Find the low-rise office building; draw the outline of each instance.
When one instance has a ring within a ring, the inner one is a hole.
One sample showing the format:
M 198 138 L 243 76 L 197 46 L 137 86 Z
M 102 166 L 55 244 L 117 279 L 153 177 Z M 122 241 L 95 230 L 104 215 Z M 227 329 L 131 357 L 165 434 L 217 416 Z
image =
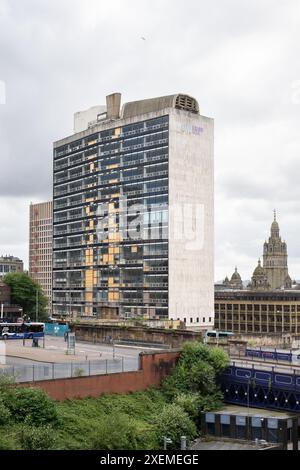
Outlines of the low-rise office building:
M 221 411 L 202 413 L 201 422 L 201 430 L 203 435 L 217 437 L 217 438 L 234 439 L 249 441 L 263 441 L 267 443 L 281 444 L 283 449 L 287 449 L 290 443 L 294 450 L 298 450 L 298 418 L 297 414 L 288 413 L 271 410 L 266 410 L 229 405 L 224 407 Z
M 287 333 L 296 334 L 300 333 L 300 292 L 299 285 L 291 280 L 288 269 L 287 243 L 280 238 L 279 225 L 277 221 L 275 212 L 273 221 L 271 225 L 269 240 L 263 244 L 263 265 L 260 259 L 254 271 L 250 282 L 243 282 L 237 268 L 230 279 L 226 276 L 224 282 L 215 285 L 215 328 L 235 333 L 244 334 L 254 333 L 267 334 L 278 334 Z
M 263 291 L 241 290 L 224 290 L 215 290 L 215 328 L 226 331 L 237 333 L 289 333 L 296 334 L 300 333 L 300 290 L 285 290 Z
M 23 312 L 22 308 L 18 305 L 11 305 L 11 294 L 10 287 L 5 284 L 5 283 L 0 281 L 0 321 L 17 321 L 18 318 L 22 317 Z
M 13 272 L 23 272 L 23 261 L 16 257 L 12 256 L 6 256 L 1 256 L 0 259 L 0 278 L 4 277 L 7 274 Z

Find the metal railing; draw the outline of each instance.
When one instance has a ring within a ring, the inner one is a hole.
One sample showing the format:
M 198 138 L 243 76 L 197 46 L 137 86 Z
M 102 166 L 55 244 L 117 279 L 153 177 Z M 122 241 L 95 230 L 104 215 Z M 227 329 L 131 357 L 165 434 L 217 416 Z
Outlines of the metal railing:
M 93 361 L 88 360 L 80 362 L 58 363 L 37 363 L 30 365 L 14 365 L 0 366 L 0 376 L 14 377 L 17 383 L 60 379 L 101 375 L 133 371 L 139 370 L 139 357 L 117 357 L 119 358 L 105 360 Z

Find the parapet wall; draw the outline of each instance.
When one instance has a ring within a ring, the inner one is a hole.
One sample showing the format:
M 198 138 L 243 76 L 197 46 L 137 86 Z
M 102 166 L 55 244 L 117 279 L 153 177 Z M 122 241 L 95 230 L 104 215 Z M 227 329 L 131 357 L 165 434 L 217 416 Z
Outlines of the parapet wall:
M 201 332 L 185 330 L 172 330 L 157 328 L 153 328 L 129 326 L 107 325 L 100 325 L 81 324 L 75 325 L 74 329 L 77 341 L 86 341 L 96 343 L 106 343 L 109 337 L 113 341 L 121 341 L 151 343 L 161 345 L 166 345 L 172 348 L 180 348 L 184 342 L 201 340 L 203 336 Z
M 41 381 L 22 384 L 22 386 L 29 387 L 38 387 L 44 390 L 55 400 L 60 400 L 93 397 L 97 397 L 103 394 L 122 394 L 145 390 L 150 387 L 158 387 L 166 376 L 169 375 L 179 358 L 180 354 L 180 350 L 175 350 L 166 352 L 146 353 L 140 354 L 140 369 L 137 371 L 91 376 Z

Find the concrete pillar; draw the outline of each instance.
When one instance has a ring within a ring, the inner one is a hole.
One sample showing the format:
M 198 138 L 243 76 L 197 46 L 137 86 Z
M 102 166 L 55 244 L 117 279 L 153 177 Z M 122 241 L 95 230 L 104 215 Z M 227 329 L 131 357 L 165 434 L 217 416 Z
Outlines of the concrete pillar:
M 292 436 L 292 438 L 293 450 L 297 450 L 298 452 L 298 418 L 296 417 L 297 418 L 293 418 Z
M 232 415 L 230 417 L 230 438 L 235 439 L 237 438 L 236 433 L 236 416 Z
M 215 417 L 215 436 L 217 437 L 221 437 L 221 416 L 220 414 L 216 414 Z
M 282 443 L 283 449 L 283 450 L 287 450 L 287 420 L 279 420 L 279 428 L 278 432 L 279 438 L 279 442 Z

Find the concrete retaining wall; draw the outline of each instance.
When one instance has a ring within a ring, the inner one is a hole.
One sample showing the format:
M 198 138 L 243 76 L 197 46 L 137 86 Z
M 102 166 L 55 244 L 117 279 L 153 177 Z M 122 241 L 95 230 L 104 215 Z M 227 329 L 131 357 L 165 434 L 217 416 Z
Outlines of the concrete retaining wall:
M 109 337 L 114 341 L 121 341 L 150 343 L 160 345 L 167 345 L 171 348 L 180 348 L 184 342 L 201 340 L 203 334 L 200 332 L 184 330 L 166 330 L 158 328 L 148 328 L 142 327 L 107 325 L 98 325 L 80 324 L 75 326 L 74 329 L 77 341 L 87 341 L 95 343 L 106 343 Z

